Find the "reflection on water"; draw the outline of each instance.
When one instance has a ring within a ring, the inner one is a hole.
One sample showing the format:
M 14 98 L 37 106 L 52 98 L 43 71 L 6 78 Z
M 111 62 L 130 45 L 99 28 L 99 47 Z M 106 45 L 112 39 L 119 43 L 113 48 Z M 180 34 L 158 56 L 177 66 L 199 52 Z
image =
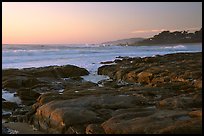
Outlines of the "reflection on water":
M 21 104 L 21 99 L 17 96 L 14 95 L 17 93 L 12 93 L 3 89 L 2 90 L 2 98 L 6 100 L 6 101 L 13 102 L 18 103 L 16 104 Z

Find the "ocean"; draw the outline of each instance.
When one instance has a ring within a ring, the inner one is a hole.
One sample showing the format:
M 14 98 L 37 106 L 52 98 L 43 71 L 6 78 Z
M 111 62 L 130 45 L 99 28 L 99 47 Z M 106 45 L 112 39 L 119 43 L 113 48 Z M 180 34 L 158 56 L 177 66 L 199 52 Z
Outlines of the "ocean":
M 127 56 L 132 57 L 148 57 L 158 55 L 162 55 L 171 53 L 186 52 L 202 52 L 202 43 L 195 43 L 191 44 L 186 44 L 163 45 L 155 46 L 111 46 L 87 44 L 77 44 L 73 45 L 69 44 L 65 45 L 60 44 L 58 45 L 12 45 L 6 44 L 8 45 L 2 44 L 2 69 L 13 68 L 18 68 L 39 67 L 55 65 L 65 65 L 69 64 L 74 65 L 85 68 L 90 72 L 90 75 L 83 77 L 90 81 L 97 82 L 102 78 L 106 77 L 97 75 L 97 71 L 98 67 L 104 65 L 99 62 L 110 61 L 114 61 L 118 56 L 125 57 Z
M 36 45 L 2 45 L 2 69 L 13 68 L 21 68 L 36 67 L 40 67 L 54 65 L 65 65 L 69 64 L 74 65 L 85 68 L 91 73 L 95 73 L 98 67 L 103 65 L 99 63 L 103 61 L 109 61 L 114 60 L 119 56 L 123 57 L 127 56 L 132 57 L 147 57 L 157 55 L 162 55 L 171 53 L 186 52 L 202 52 L 202 43 L 198 43 L 194 44 L 178 44 L 170 45 L 148 46 L 115 46 L 93 45 Z

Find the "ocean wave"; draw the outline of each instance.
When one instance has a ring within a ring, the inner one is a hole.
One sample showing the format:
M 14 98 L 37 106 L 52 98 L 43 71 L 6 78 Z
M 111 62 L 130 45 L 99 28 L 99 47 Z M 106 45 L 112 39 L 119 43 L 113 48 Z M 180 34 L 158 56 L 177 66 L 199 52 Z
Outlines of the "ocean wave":
M 1 52 L 5 53 L 14 52 L 12 53 L 25 52 L 37 52 L 42 51 L 40 52 L 47 51 L 59 51 L 62 49 L 34 49 L 36 50 L 28 49 L 19 49 L 15 50 L 4 50 Z
M 35 46 L 16 46 L 12 49 L 2 48 L 2 69 L 9 68 L 14 68 L 35 67 L 39 67 L 52 65 L 54 64 L 59 65 L 63 65 L 67 64 L 76 65 L 80 67 L 83 67 L 91 71 L 97 71 L 100 62 L 114 60 L 118 56 L 141 57 L 149 57 L 155 55 L 162 55 L 171 53 L 184 52 L 193 52 L 202 51 L 202 44 L 178 44 L 174 45 L 146 46 L 126 46 L 128 47 L 122 46 L 101 46 L 100 44 L 96 45 L 87 44 L 87 46 L 81 45 L 77 46 L 73 46 L 59 45 L 58 47 L 54 46 L 46 46 L 41 47 Z
M 161 47 L 161 49 L 185 49 L 187 47 L 183 45 L 177 45 L 175 46 L 171 46 Z

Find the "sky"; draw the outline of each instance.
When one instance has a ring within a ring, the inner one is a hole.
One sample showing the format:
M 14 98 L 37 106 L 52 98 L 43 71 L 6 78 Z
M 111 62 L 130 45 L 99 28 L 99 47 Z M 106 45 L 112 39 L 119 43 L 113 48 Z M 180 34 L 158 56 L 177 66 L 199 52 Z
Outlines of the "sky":
M 202 26 L 202 2 L 143 2 L 89 2 L 26 2 L 2 2 L 2 43 L 5 44 L 67 44 L 98 43 L 127 38 L 141 37 L 148 38 L 164 30 L 168 30 L 172 31 L 179 30 L 188 30 L 192 31 L 199 30 Z

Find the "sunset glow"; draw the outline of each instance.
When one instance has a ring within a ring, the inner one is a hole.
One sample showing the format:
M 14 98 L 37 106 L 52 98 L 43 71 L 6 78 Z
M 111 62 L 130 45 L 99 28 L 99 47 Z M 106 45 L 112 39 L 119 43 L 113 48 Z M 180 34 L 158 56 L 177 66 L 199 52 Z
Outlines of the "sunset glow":
M 130 3 L 78 3 L 69 2 L 63 3 L 62 2 L 56 3 L 49 3 L 43 2 L 35 3 L 17 2 L 19 3 L 9 2 L 2 2 L 2 34 L 3 44 L 22 44 L 20 43 L 31 44 L 48 44 L 83 43 L 98 43 L 113 40 L 136 37 L 149 37 L 164 30 L 199 30 L 202 26 L 202 2 L 183 3 L 174 2 L 176 3 L 144 3 L 138 2 Z

